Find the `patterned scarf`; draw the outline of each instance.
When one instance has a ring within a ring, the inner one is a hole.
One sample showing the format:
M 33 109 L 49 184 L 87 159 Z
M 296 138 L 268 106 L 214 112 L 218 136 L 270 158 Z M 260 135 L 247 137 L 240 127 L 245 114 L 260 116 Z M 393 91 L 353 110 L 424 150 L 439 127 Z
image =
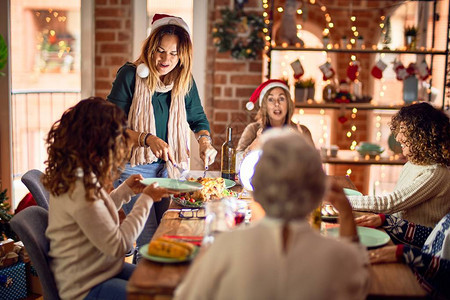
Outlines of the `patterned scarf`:
M 168 144 L 173 150 L 176 164 L 184 169 L 188 166 L 189 153 L 188 136 L 188 125 L 186 116 L 185 97 L 180 95 L 176 96 L 172 96 L 169 112 L 168 127 Z M 145 132 L 150 133 L 156 136 L 156 130 L 154 112 L 151 99 L 152 95 L 146 83 L 147 79 L 136 76 L 136 83 L 135 90 L 128 118 L 130 129 L 139 132 Z M 158 160 L 149 147 L 143 147 L 133 146 L 130 161 L 131 166 L 147 164 L 152 163 Z M 166 166 L 170 178 L 178 178 L 180 175 L 179 169 L 173 167 L 172 163 L 166 161 Z M 173 89 L 173 83 L 165 87 L 161 81 L 158 81 L 156 92 L 165 93 Z

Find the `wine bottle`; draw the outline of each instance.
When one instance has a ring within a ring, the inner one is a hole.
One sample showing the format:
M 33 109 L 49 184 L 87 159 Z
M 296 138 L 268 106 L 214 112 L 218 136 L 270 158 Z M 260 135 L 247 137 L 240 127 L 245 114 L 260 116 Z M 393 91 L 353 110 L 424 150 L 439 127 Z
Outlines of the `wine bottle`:
M 232 128 L 228 126 L 227 130 L 227 134 L 226 141 L 222 144 L 221 173 L 221 177 L 226 179 L 235 180 L 236 174 L 235 166 L 236 162 L 236 150 L 233 144 L 232 139 Z

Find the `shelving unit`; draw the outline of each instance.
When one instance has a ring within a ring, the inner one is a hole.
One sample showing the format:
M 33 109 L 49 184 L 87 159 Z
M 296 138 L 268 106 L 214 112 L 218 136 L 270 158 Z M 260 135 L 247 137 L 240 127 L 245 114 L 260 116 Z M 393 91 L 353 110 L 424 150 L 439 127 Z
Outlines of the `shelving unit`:
M 273 51 L 289 51 L 312 52 L 342 53 L 367 54 L 402 54 L 425 55 L 430 55 L 431 57 L 430 69 L 432 70 L 434 61 L 434 56 L 445 56 L 447 69 L 444 73 L 444 84 L 442 87 L 442 105 L 439 105 L 441 109 L 449 111 L 450 109 L 450 92 L 447 91 L 450 89 L 450 60 L 449 56 L 450 42 L 446 44 L 445 49 L 439 50 L 434 49 L 435 43 L 436 17 L 433 18 L 431 33 L 431 48 L 426 50 L 425 46 L 415 50 L 397 49 L 392 50 L 390 49 L 357 48 L 345 49 L 332 47 L 328 48 L 299 47 L 291 46 L 273 46 L 270 43 L 267 53 L 268 57 L 270 58 Z M 360 103 L 354 102 L 347 105 L 365 110 L 376 109 L 391 109 L 396 110 L 402 107 L 401 105 L 394 105 L 390 106 L 382 105 L 380 106 L 367 103 Z M 341 108 L 341 104 L 337 104 L 321 102 L 314 102 L 316 103 L 311 103 L 296 105 L 297 108 L 313 108 L 336 109 Z M 436 10 L 437 0 L 417 0 L 417 2 L 433 2 L 433 15 L 436 16 Z M 271 78 L 271 60 L 269 58 L 267 69 L 268 78 Z M 274 9 L 274 0 L 270 1 L 270 11 L 269 15 L 273 17 Z M 268 31 L 270 36 L 272 36 L 273 20 L 271 20 L 268 25 Z M 450 30 L 450 14 L 447 19 L 448 28 L 446 37 L 449 38 Z M 450 13 L 450 3 L 449 5 L 449 15 Z M 432 82 L 430 79 L 430 86 Z M 429 97 L 431 98 L 431 93 Z
M 354 54 L 358 54 L 368 59 L 375 59 L 376 54 L 406 55 L 414 55 L 418 57 L 426 57 L 430 68 L 433 72 L 433 64 L 437 67 L 437 63 L 441 64 L 441 58 L 445 56 L 445 64 L 447 67 L 443 74 L 434 74 L 436 83 L 436 78 L 444 78 L 444 84 L 438 88 L 442 91 L 442 102 L 440 97 L 434 101 L 434 105 L 450 112 L 450 42 L 445 44 L 439 43 L 437 48 L 434 40 L 442 37 L 442 32 L 436 38 L 436 24 L 443 25 L 438 23 L 436 11 L 437 4 L 439 0 L 418 0 L 414 2 L 430 2 L 429 10 L 433 17 L 429 19 L 428 35 L 431 40 L 427 40 L 426 47 L 419 46 L 414 50 L 407 50 L 406 47 L 396 46 L 397 49 L 389 49 L 372 46 L 358 46 L 352 45 L 351 49 L 343 48 L 339 48 L 334 44 L 330 44 L 326 47 L 311 47 L 307 45 L 305 47 L 287 46 L 279 44 L 275 46 L 272 42 L 268 44 L 267 52 L 268 57 L 266 75 L 270 78 L 275 69 L 271 69 L 271 64 L 277 60 L 272 60 L 272 53 L 283 51 L 293 51 L 318 53 L 334 53 L 337 60 L 343 56 L 342 53 Z M 370 168 L 364 169 L 366 167 L 374 166 L 382 173 L 385 165 L 388 173 L 393 176 L 399 172 L 398 166 L 402 166 L 406 163 L 405 159 L 398 158 L 398 155 L 390 155 L 390 157 L 386 157 L 386 153 L 382 156 L 375 158 L 370 158 L 362 157 L 355 151 L 341 149 L 336 157 L 325 156 L 323 161 L 332 172 L 341 172 L 348 168 L 357 169 L 358 176 L 365 176 L 363 180 L 364 189 L 369 190 L 372 186 L 366 174 L 362 175 L 360 173 L 370 173 Z M 366 121 L 366 127 L 375 125 L 375 117 L 381 114 L 386 122 L 387 116 L 402 108 L 403 100 L 397 99 L 391 99 L 393 104 L 378 104 L 374 101 L 368 103 L 362 102 L 339 103 L 320 101 L 310 101 L 295 104 L 295 108 L 307 111 L 300 114 L 308 115 L 308 110 L 316 115 L 320 109 L 320 114 L 324 114 L 322 110 L 331 110 L 333 118 L 337 116 L 342 110 L 346 110 L 346 114 L 355 107 L 358 111 L 364 111 L 372 115 L 373 111 L 373 121 Z M 278 24 L 274 24 L 274 15 L 279 5 L 277 1 L 273 0 L 269 0 L 267 11 L 268 21 L 268 35 L 271 41 L 276 39 L 272 29 L 277 28 Z M 440 15 L 442 22 L 447 22 L 447 29 L 446 36 L 448 40 L 450 32 L 450 19 L 448 15 Z M 334 143 L 341 141 L 341 137 L 331 131 L 332 138 L 328 137 Z M 349 155 L 340 155 L 340 151 L 347 151 L 353 153 Z M 370 83 L 364 82 L 365 86 L 373 86 L 373 82 Z M 335 118 L 333 125 L 340 126 Z M 432 94 L 430 92 L 427 99 L 431 101 Z M 393 181 L 387 180 L 385 183 L 391 184 Z M 432 79 L 427 82 L 432 86 Z M 447 9 L 450 13 L 450 3 Z M 375 30 L 378 24 L 373 24 Z M 355 139 L 358 143 L 363 140 Z M 282 62 L 288 66 L 288 62 Z M 322 1 L 324 5 L 327 1 Z M 341 21 L 339 26 L 343 26 Z M 373 80 L 369 75 L 369 80 Z M 383 143 L 388 142 L 383 139 Z M 304 43 L 308 44 L 306 39 Z M 335 39 L 332 43 L 336 43 Z M 345 12 L 349 17 L 348 12 Z M 437 73 L 436 68 L 434 72 Z

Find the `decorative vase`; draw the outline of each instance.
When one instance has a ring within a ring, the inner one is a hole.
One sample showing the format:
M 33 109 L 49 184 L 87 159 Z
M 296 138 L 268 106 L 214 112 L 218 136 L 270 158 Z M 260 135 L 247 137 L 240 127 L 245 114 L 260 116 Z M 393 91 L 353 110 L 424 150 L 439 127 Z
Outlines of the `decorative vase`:
M 418 80 L 416 76 L 410 76 L 403 80 L 403 99 L 405 103 L 412 103 L 413 101 L 417 101 L 418 97 Z

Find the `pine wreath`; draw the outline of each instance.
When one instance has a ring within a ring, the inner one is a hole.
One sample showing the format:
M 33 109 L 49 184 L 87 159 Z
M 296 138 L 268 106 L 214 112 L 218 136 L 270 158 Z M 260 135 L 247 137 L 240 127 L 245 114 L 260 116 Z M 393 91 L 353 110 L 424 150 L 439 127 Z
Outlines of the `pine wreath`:
M 213 41 L 219 52 L 224 52 L 231 51 L 231 56 L 237 59 L 254 58 L 261 52 L 265 45 L 264 35 L 263 30 L 266 26 L 263 17 L 253 14 L 245 14 L 242 10 L 232 11 L 229 9 L 221 10 L 222 21 L 216 23 L 213 29 Z

